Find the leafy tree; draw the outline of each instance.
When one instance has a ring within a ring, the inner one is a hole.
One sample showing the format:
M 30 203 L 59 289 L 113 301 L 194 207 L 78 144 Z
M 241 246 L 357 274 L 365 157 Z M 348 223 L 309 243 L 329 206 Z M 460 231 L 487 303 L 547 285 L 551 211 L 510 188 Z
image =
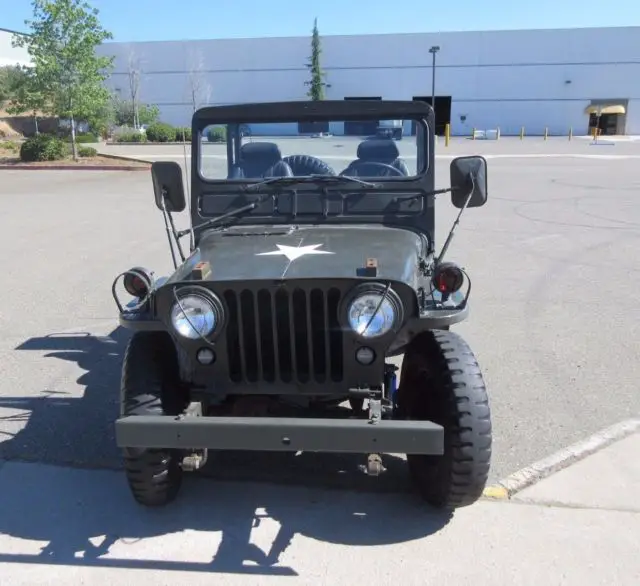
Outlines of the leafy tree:
M 115 110 L 112 103 L 108 101 L 94 111 L 91 115 L 87 116 L 86 121 L 89 127 L 89 131 L 99 136 L 106 138 L 110 127 L 112 126 L 115 121 Z
M 99 11 L 82 0 L 32 0 L 33 20 L 24 21 L 31 30 L 31 36 L 14 36 L 13 47 L 26 47 L 33 63 L 30 89 L 45 97 L 44 112 L 70 121 L 73 159 L 78 160 L 75 125 L 77 119 L 90 120 L 109 102 L 109 92 L 103 83 L 113 65 L 113 57 L 98 56 L 95 50 L 103 41 L 113 38 L 111 33 L 103 29 L 98 19 Z
M 0 67 L 0 103 L 10 100 L 15 93 L 15 89 L 16 87 L 24 76 L 23 68 L 17 65 L 15 66 L 6 66 Z
M 311 79 L 304 84 L 310 87 L 306 95 L 313 101 L 323 100 L 325 96 L 324 93 L 325 88 L 331 86 L 324 81 L 326 74 L 321 68 L 320 58 L 322 51 L 320 37 L 317 24 L 317 17 L 313 25 L 311 44 L 311 55 L 306 66 L 310 69 L 311 75 Z
M 122 100 L 116 96 L 113 98 L 114 118 L 115 124 L 119 126 L 128 126 L 135 127 L 136 117 L 138 125 L 151 124 L 158 121 L 160 113 L 158 106 L 141 103 L 137 104 L 137 108 L 134 108 L 133 100 Z
M 28 112 L 32 114 L 34 122 L 35 134 L 39 134 L 38 125 L 38 111 L 46 111 L 46 97 L 39 86 L 38 81 L 33 70 L 28 67 L 18 67 L 11 78 L 8 88 L 9 99 L 6 109 L 9 114 L 14 115 L 18 115 Z

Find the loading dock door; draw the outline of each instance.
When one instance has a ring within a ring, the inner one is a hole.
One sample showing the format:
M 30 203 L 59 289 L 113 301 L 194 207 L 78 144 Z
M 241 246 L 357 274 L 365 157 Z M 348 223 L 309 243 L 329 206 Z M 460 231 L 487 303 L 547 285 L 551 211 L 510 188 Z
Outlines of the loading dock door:
M 626 104 L 618 101 L 613 101 L 607 102 L 594 100 L 585 110 L 585 113 L 589 115 L 589 134 L 593 133 L 593 129 L 597 127 L 600 134 L 608 135 L 625 134 L 626 120 Z
M 366 120 L 364 121 L 345 121 L 344 128 L 344 134 L 350 136 L 371 136 L 376 134 L 379 121 Z M 344 100 L 381 100 L 381 97 L 345 97 Z
M 444 135 L 446 124 L 450 124 L 452 99 L 452 96 L 435 96 L 435 133 L 438 135 Z M 430 96 L 414 96 L 411 100 L 425 102 L 431 105 L 432 100 Z M 416 126 L 415 122 L 412 122 L 411 134 L 416 135 Z

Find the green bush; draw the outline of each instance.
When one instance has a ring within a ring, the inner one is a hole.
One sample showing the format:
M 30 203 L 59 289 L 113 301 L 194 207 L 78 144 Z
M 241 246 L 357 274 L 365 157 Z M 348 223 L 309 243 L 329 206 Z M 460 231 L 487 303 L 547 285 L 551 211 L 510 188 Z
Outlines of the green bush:
M 226 128 L 222 127 L 214 127 L 207 130 L 206 136 L 209 142 L 215 142 L 219 143 L 222 142 L 226 142 Z
M 129 142 L 140 143 L 147 142 L 147 138 L 144 133 L 137 132 L 133 131 L 134 132 L 124 132 L 120 134 L 114 136 L 114 140 L 117 142 Z
M 146 130 L 146 135 L 148 140 L 154 142 L 171 142 L 175 141 L 176 135 L 176 129 L 171 125 L 164 123 L 155 123 L 148 126 Z
M 20 149 L 20 159 L 25 162 L 42 161 L 48 161 L 64 159 L 69 153 L 68 145 L 63 140 L 51 135 L 43 134 L 39 134 L 24 141 Z
M 79 147 L 78 150 L 78 156 L 84 158 L 97 156 L 98 152 L 95 148 L 91 147 Z
M 79 144 L 95 143 L 99 142 L 99 138 L 97 135 L 90 133 L 84 133 L 76 135 L 76 143 Z
M 183 142 L 183 131 L 184 133 L 184 140 L 190 142 L 192 138 L 192 129 L 189 127 L 176 127 L 175 130 L 175 142 Z

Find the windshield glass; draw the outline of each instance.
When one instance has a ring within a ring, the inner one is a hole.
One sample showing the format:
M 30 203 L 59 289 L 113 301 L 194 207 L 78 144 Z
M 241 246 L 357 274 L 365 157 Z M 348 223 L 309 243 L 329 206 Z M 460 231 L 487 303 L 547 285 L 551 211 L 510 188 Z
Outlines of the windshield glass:
M 418 145 L 426 134 L 425 122 L 416 120 L 366 120 L 344 121 L 217 124 L 203 128 L 199 160 L 200 173 L 204 179 L 217 180 L 252 180 L 279 177 L 307 177 L 311 175 L 340 175 L 365 179 L 389 180 L 406 178 L 425 173 L 425 155 L 419 152 Z

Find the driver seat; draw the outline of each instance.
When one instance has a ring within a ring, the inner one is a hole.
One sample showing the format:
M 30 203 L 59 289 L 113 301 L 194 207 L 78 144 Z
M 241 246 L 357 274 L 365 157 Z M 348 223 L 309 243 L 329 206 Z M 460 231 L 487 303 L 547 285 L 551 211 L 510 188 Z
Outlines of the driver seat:
M 231 178 L 252 178 L 285 177 L 294 176 L 291 167 L 283 160 L 281 152 L 277 144 L 269 142 L 251 142 L 243 145 L 240 150 L 240 160 L 231 173 Z
M 380 163 L 389 165 L 399 170 L 404 176 L 408 176 L 410 173 L 405 161 L 401 158 L 396 142 L 392 139 L 386 139 L 372 138 L 359 143 L 357 151 L 357 158 L 343 171 L 339 174 L 356 176 L 360 175 L 373 176 L 380 176 L 391 175 L 382 168 L 366 164 L 369 163 Z

